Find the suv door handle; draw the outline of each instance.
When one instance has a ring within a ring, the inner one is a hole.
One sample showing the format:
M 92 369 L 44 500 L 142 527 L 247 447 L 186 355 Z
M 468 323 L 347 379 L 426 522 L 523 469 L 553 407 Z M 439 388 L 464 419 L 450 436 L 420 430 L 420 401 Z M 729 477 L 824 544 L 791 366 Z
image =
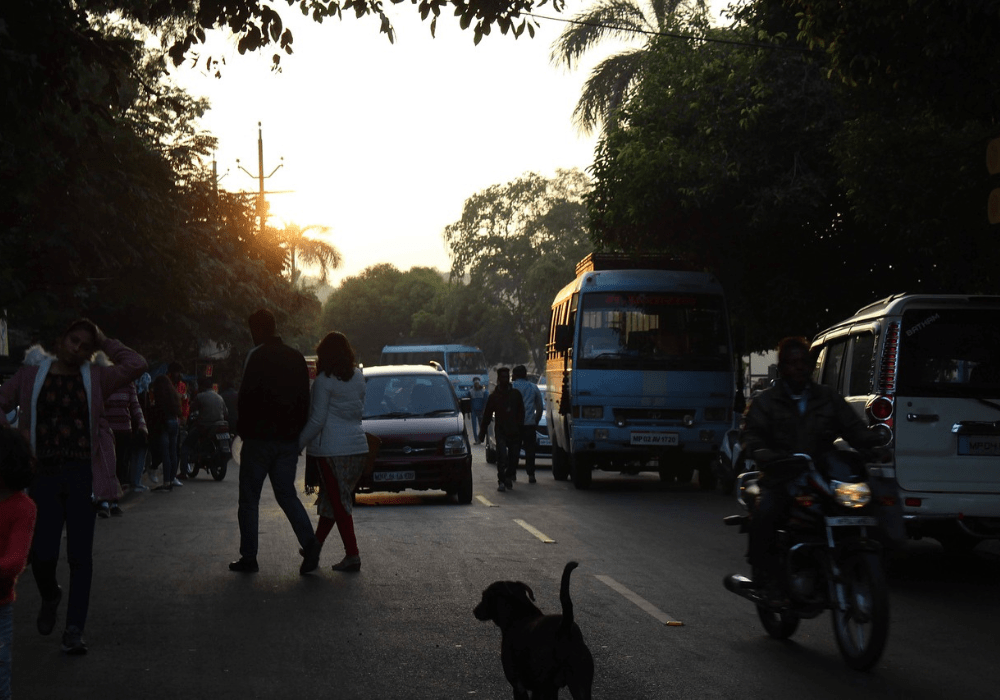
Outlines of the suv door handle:
M 939 415 L 935 414 L 925 414 L 907 413 L 906 416 L 907 421 L 914 422 L 919 422 L 923 423 L 936 422 L 939 420 Z

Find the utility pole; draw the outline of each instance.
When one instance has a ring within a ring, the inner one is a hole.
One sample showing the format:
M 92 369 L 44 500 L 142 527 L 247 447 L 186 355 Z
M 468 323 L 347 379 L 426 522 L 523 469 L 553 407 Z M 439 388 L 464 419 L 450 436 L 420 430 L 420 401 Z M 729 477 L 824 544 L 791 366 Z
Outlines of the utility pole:
M 259 185 L 257 208 L 259 223 L 259 231 L 262 235 L 265 229 L 266 211 L 266 203 L 265 196 L 264 181 L 274 175 L 275 172 L 283 166 L 283 156 L 278 166 L 267 175 L 264 175 L 264 161 L 263 150 L 262 129 L 261 122 L 258 122 L 258 172 L 256 175 L 248 171 L 240 165 L 240 159 L 236 160 L 237 166 L 247 174 L 258 179 Z

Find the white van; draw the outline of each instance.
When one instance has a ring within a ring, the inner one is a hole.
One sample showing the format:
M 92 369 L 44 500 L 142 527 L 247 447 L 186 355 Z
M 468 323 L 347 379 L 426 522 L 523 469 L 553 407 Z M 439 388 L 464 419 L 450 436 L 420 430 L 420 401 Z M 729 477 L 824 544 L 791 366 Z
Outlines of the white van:
M 885 425 L 892 433 L 893 464 L 881 469 L 881 476 L 897 484 L 908 534 L 915 537 L 928 536 L 940 540 L 948 549 L 967 550 L 983 539 L 1000 539 L 1000 296 L 976 296 L 899 294 L 868 305 L 848 319 L 818 334 L 811 345 L 816 357 L 814 380 L 837 389 L 870 425 Z

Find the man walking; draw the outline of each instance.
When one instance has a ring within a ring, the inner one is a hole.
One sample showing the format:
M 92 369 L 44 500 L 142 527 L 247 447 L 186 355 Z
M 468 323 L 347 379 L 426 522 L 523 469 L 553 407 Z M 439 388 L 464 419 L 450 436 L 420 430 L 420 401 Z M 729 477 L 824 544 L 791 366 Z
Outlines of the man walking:
M 284 344 L 276 334 L 275 318 L 269 310 L 261 309 L 250 315 L 248 323 L 255 346 L 248 355 L 238 396 L 239 434 L 242 439 L 239 480 L 240 559 L 229 564 L 230 571 L 257 573 L 259 501 L 265 478 L 269 478 L 277 501 L 288 519 L 299 542 L 303 558 L 300 575 L 315 570 L 318 566 L 320 547 L 308 516 L 296 491 L 294 482 L 299 454 L 298 437 L 308 418 L 309 400 L 309 375 L 304 357 L 300 352 Z
M 510 370 L 504 366 L 497 370 L 497 381 L 495 391 L 488 397 L 478 437 L 480 442 L 484 441 L 488 427 L 495 417 L 496 421 L 494 434 L 496 443 L 497 455 L 498 491 L 503 492 L 513 487 L 514 472 L 519 452 L 520 430 L 524 417 L 524 404 L 520 393 L 510 386 Z
M 472 427 L 472 433 L 476 444 L 481 444 L 478 438 L 479 426 L 482 421 L 482 417 L 486 402 L 489 396 L 489 392 L 487 388 L 481 384 L 479 377 L 474 377 L 472 386 L 469 393 L 470 397 L 470 415 Z
M 535 456 L 537 441 L 537 427 L 544 410 L 544 405 L 541 393 L 536 384 L 527 380 L 527 373 L 525 365 L 519 365 L 513 368 L 513 380 L 512 387 L 521 394 L 524 405 L 524 414 L 523 423 L 520 429 L 520 448 L 513 456 L 511 460 L 515 474 L 519 457 L 519 452 L 523 449 L 525 456 L 525 466 L 529 483 L 536 484 L 535 469 Z

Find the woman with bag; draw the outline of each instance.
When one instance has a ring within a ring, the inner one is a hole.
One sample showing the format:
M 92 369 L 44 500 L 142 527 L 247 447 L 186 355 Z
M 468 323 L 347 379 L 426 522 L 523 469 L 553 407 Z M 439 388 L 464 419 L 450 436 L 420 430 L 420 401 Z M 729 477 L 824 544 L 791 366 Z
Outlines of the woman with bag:
M 336 571 L 360 571 L 361 562 L 354 530 L 352 512 L 353 491 L 365 467 L 369 449 L 361 421 L 365 395 L 365 381 L 362 371 L 356 366 L 355 355 L 346 337 L 338 332 L 330 332 L 317 347 L 317 376 L 312 385 L 309 418 L 299 438 L 299 448 L 307 447 L 307 460 L 315 460 L 321 485 L 318 503 L 319 521 L 316 530 L 316 538 L 322 544 L 335 523 L 344 545 L 346 557 L 331 568 Z
M 39 365 L 24 365 L 0 387 L 0 426 L 7 424 L 4 413 L 20 406 L 18 427 L 29 439 L 37 459 L 37 470 L 29 492 L 38 509 L 30 565 L 42 599 L 36 627 L 43 636 L 53 631 L 62 594 L 56 575 L 62 534 L 65 527 L 67 556 L 71 568 L 65 631 L 62 636 L 62 651 L 72 655 L 86 654 L 87 648 L 82 636 L 88 613 L 93 567 L 93 545 L 96 517 L 91 498 L 92 494 L 102 500 L 116 498 L 120 488 L 114 470 L 113 440 L 109 430 L 101 430 L 106 399 L 143 373 L 147 364 L 141 356 L 118 341 L 107 339 L 94 323 L 84 318 L 73 322 L 57 340 L 54 356 L 46 353 Z M 103 367 L 90 361 L 96 351 L 103 350 L 115 365 Z

